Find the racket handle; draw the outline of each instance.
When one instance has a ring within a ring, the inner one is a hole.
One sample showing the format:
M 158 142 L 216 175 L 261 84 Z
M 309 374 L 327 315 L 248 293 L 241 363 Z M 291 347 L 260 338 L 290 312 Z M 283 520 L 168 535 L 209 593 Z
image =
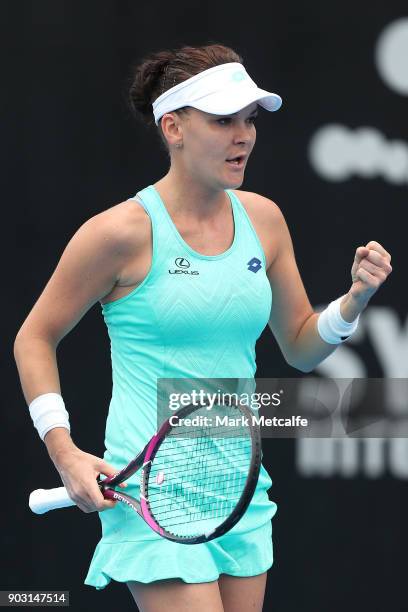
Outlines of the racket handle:
M 37 489 L 30 494 L 29 501 L 29 506 L 32 511 L 37 514 L 42 514 L 50 510 L 72 506 L 76 505 L 74 501 L 69 496 L 65 487 L 60 487 L 46 490 L 44 489 Z

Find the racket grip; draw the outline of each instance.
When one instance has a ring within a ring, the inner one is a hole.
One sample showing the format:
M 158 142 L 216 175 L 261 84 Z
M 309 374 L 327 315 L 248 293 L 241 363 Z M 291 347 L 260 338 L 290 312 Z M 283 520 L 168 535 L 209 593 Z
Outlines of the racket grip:
M 29 501 L 29 506 L 32 511 L 37 514 L 42 514 L 50 510 L 72 506 L 76 505 L 74 501 L 69 496 L 65 487 L 60 487 L 46 490 L 44 489 L 37 489 L 30 494 Z

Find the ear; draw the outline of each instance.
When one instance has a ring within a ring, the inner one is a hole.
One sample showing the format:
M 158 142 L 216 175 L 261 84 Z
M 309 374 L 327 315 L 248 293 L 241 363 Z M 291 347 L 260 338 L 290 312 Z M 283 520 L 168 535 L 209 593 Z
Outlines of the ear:
M 170 112 L 164 114 L 161 119 L 161 127 L 163 134 L 167 141 L 169 146 L 174 146 L 182 142 L 183 138 L 183 134 L 181 121 L 178 115 L 174 112 Z

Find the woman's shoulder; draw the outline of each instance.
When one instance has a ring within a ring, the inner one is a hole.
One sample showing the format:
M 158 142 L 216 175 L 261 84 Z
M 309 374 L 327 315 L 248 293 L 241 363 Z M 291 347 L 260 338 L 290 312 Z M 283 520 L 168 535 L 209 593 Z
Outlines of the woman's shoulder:
M 243 206 L 254 228 L 263 247 L 268 268 L 276 258 L 282 238 L 286 231 L 286 224 L 283 215 L 278 206 L 274 201 L 257 193 L 239 190 L 233 190 Z
M 129 223 L 138 223 L 148 219 L 148 215 L 139 200 L 130 198 L 103 210 L 95 217 L 99 217 L 107 222 L 114 222 L 125 225 Z
M 125 251 L 140 246 L 150 239 L 150 221 L 146 212 L 140 203 L 132 199 L 128 199 L 112 206 L 91 217 L 84 225 L 88 226 L 90 235 L 94 235 L 95 239 L 103 237 L 122 251 Z
M 261 224 L 271 224 L 275 225 L 283 221 L 283 215 L 278 205 L 273 200 L 258 193 L 240 190 L 232 190 L 236 195 L 244 207 L 251 220 Z

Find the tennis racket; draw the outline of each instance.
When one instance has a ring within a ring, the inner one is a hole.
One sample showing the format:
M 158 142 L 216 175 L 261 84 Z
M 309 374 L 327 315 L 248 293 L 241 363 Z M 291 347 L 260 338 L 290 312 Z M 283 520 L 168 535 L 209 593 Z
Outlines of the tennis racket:
M 104 498 L 123 502 L 140 515 L 151 528 L 161 536 L 175 542 L 193 544 L 207 542 L 228 532 L 243 516 L 253 496 L 258 480 L 261 463 L 261 443 L 260 426 L 253 420 L 254 414 L 246 405 L 233 403 L 219 403 L 209 408 L 208 404 L 195 405 L 191 404 L 176 411 L 166 420 L 140 453 L 116 475 L 97 481 Z M 29 506 L 34 513 L 41 514 L 53 509 L 76 505 L 69 497 L 65 487 L 48 490 L 39 489 L 30 494 Z M 140 500 L 113 488 L 141 469 Z

